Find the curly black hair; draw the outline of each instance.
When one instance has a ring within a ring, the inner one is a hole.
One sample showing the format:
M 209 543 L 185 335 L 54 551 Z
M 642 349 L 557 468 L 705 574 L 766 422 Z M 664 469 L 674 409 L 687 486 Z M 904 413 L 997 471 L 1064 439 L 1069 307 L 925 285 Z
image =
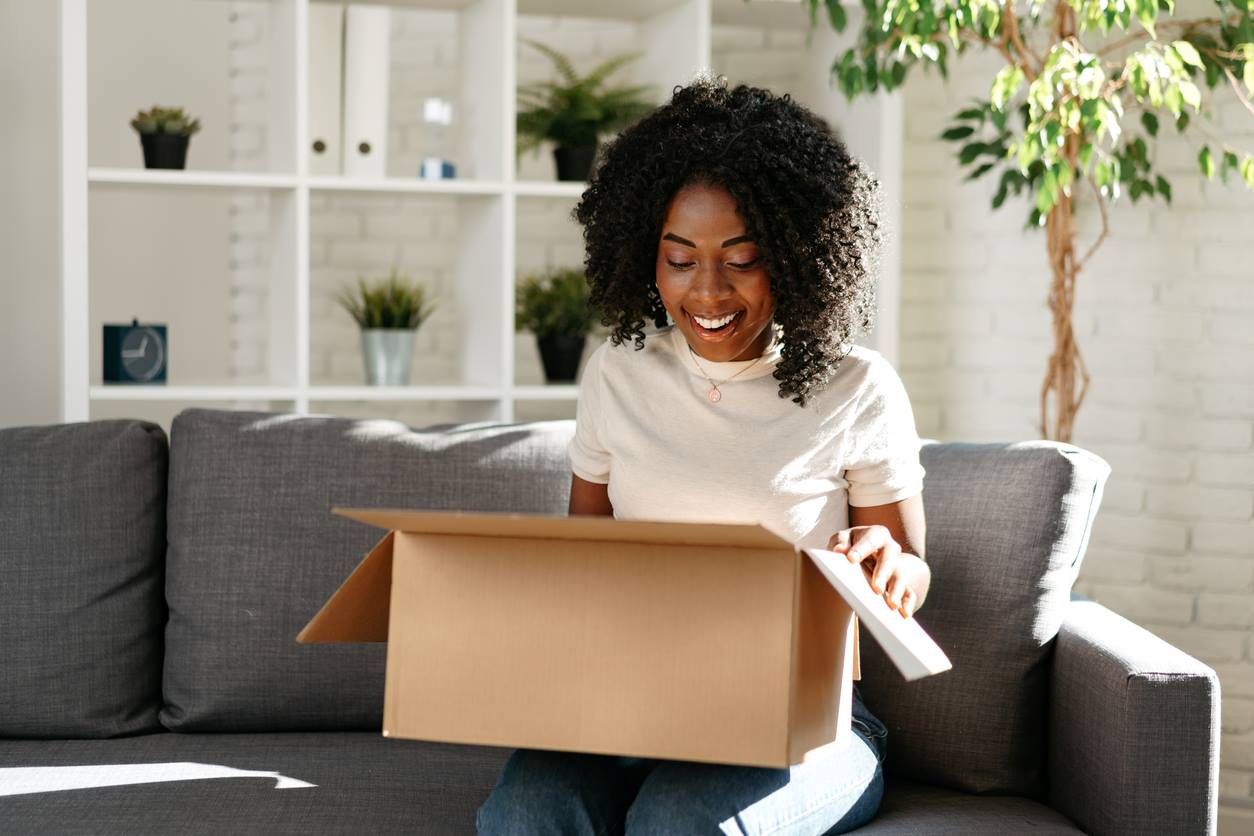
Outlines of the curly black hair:
M 615 346 L 634 336 L 636 350 L 643 348 L 646 320 L 663 326 L 668 318 L 655 284 L 655 264 L 661 227 L 672 197 L 685 185 L 698 183 L 725 187 L 735 200 L 740 215 L 759 248 L 769 276 L 776 322 L 783 330 L 781 357 L 773 376 L 780 381 L 779 394 L 805 407 L 808 395 L 828 382 L 860 332 L 872 328 L 881 242 L 879 184 L 822 118 L 785 96 L 744 84 L 730 89 L 724 77 L 699 76 L 688 85 L 676 87 L 670 100 L 607 143 L 573 216 L 583 226 L 590 305 L 598 310 Z

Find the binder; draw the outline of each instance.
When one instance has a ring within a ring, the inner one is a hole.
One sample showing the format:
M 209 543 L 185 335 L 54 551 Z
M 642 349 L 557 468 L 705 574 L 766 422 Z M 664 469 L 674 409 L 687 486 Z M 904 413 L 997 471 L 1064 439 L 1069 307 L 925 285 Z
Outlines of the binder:
M 344 46 L 343 167 L 345 176 L 361 178 L 382 178 L 386 176 L 388 124 L 389 65 L 390 59 L 390 8 L 353 4 L 346 9 Z
M 308 15 L 309 35 L 308 68 L 309 123 L 308 140 L 309 173 L 313 175 L 338 176 L 342 173 L 343 128 L 341 120 L 342 112 L 342 88 L 344 21 L 344 9 L 342 5 L 317 3 L 309 6 Z

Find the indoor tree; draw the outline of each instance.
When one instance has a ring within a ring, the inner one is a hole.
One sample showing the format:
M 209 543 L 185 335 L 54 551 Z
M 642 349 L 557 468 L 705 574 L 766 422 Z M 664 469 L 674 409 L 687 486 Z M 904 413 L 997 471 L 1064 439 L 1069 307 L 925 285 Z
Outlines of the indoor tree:
M 959 144 L 958 161 L 971 180 L 988 175 L 999 177 L 992 207 L 1000 207 L 1010 193 L 1027 195 L 1031 204 L 1026 225 L 1044 229 L 1052 278 L 1048 301 L 1052 314 L 1054 345 L 1040 393 L 1040 431 L 1045 438 L 1068 442 L 1090 380 L 1071 325 L 1076 279 L 1109 232 L 1109 205 L 1122 197 L 1171 200 L 1171 183 L 1155 168 L 1150 147 L 1164 124 L 1196 141 L 1199 174 L 1212 179 L 1237 175 L 1254 190 L 1254 149 L 1235 147 L 1204 120 L 1215 97 L 1233 95 L 1254 118 L 1254 0 L 1213 0 L 1205 16 L 1178 15 L 1172 0 L 862 0 L 864 18 L 853 46 L 837 56 L 831 67 L 833 80 L 848 98 L 899 88 L 915 64 L 934 64 L 945 77 L 949 61 L 974 49 L 994 50 L 1005 62 L 991 79 L 987 97 L 956 113 L 943 138 Z M 1101 216 L 1101 230 L 1080 255 L 1077 247 L 1076 200 L 1095 200 Z M 806 0 L 813 25 L 824 15 L 836 31 L 844 31 L 848 16 L 840 0 Z

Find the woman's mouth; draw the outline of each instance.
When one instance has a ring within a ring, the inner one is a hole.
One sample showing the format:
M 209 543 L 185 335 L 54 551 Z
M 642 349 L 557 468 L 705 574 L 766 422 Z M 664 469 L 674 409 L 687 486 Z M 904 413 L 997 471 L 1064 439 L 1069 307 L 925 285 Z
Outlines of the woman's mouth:
M 685 310 L 692 328 L 697 335 L 706 340 L 713 341 L 720 341 L 728 338 L 736 329 L 744 314 L 744 310 L 740 309 L 733 314 L 710 318 L 703 317 L 699 319 L 690 312 Z

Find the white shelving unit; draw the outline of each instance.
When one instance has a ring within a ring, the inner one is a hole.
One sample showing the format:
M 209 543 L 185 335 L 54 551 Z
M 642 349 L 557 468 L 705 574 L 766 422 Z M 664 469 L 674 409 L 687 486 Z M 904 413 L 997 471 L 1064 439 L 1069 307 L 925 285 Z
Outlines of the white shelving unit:
M 458 156 L 467 179 L 435 182 L 412 178 L 358 179 L 309 175 L 307 65 L 309 0 L 269 0 L 270 59 L 269 172 L 167 171 L 89 166 L 88 105 L 91 94 L 87 54 L 89 14 L 106 13 L 110 0 L 61 0 L 62 156 L 63 421 L 88 420 L 93 402 L 280 402 L 306 413 L 313 402 L 477 401 L 499 420 L 513 420 L 518 401 L 571 401 L 577 397 L 576 385 L 529 386 L 516 384 L 513 324 L 517 198 L 576 200 L 584 184 L 517 180 L 515 174 L 514 94 L 517 20 L 524 15 L 603 18 L 630 22 L 638 33 L 634 48 L 646 50 L 636 80 L 666 92 L 711 63 L 711 28 L 717 24 L 806 28 L 809 22 L 798 0 L 438 0 L 392 1 L 390 6 L 455 11 L 458 16 L 462 137 Z M 113 386 L 100 384 L 89 347 L 100 335 L 89 326 L 89 195 L 119 188 L 166 194 L 177 190 L 262 191 L 269 195 L 270 302 L 268 382 L 260 384 Z M 459 220 L 455 302 L 462 340 L 460 380 L 452 385 L 382 387 L 318 385 L 310 376 L 310 197 L 319 194 L 426 195 L 446 201 Z M 888 188 L 888 206 L 896 206 L 900 141 L 900 107 L 891 100 L 861 106 L 854 118 L 827 83 L 827 68 L 837 47 L 834 34 L 819 29 L 800 98 L 828 118 L 841 121 L 843 136 L 870 162 Z M 895 341 L 897 266 L 895 250 L 890 251 L 881 285 L 881 325 L 876 346 L 892 358 Z

